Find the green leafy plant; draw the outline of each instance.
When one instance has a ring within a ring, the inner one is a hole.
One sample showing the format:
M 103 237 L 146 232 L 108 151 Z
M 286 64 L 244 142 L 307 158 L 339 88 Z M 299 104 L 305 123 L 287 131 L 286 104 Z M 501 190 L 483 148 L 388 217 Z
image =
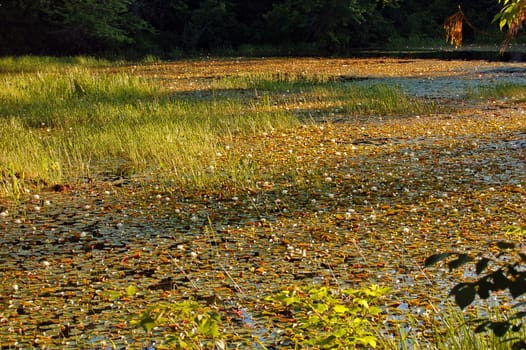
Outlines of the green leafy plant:
M 526 7 L 523 1 L 519 0 L 499 0 L 498 2 L 502 4 L 502 8 L 499 13 L 496 14 L 492 22 L 498 22 L 501 30 L 508 26 L 508 34 L 510 37 L 514 37 L 518 34 L 524 23 L 526 19 Z
M 508 226 L 503 228 L 503 231 L 510 235 L 512 235 L 516 237 L 522 237 L 526 236 L 526 227 Z
M 430 266 L 446 259 L 450 271 L 457 269 L 469 263 L 474 264 L 477 277 L 472 281 L 465 281 L 457 284 L 451 289 L 450 295 L 454 297 L 456 303 L 462 310 L 474 303 L 476 296 L 484 300 L 488 299 L 491 294 L 507 290 L 512 298 L 516 300 L 526 292 L 526 254 L 520 251 L 520 246 L 514 243 L 500 241 L 495 243 L 496 253 L 489 256 L 479 254 L 474 256 L 470 254 L 453 252 L 441 253 L 432 255 L 425 260 L 425 266 Z M 476 333 L 491 331 L 498 337 L 503 337 L 507 335 L 513 335 L 504 340 L 512 343 L 512 349 L 526 349 L 526 340 L 515 335 L 524 327 L 522 321 L 526 314 L 523 310 L 524 303 L 518 303 L 512 306 L 516 311 L 503 320 L 492 320 L 483 317 L 473 321 Z
M 129 285 L 125 290 L 105 290 L 104 295 L 109 301 L 118 300 L 122 298 L 132 298 L 136 296 L 137 292 L 137 288 L 133 285 Z
M 193 349 L 216 348 L 221 349 L 225 348 L 225 342 L 220 333 L 221 317 L 219 313 L 208 306 L 202 305 L 195 301 L 190 300 L 174 303 L 159 303 L 152 306 L 132 319 L 130 324 L 140 327 L 150 334 L 156 327 L 168 327 L 173 330 L 166 336 L 166 343 L 179 349 Z
M 377 346 L 378 339 L 372 330 L 373 322 L 379 317 L 381 310 L 377 305 L 379 299 L 390 289 L 373 285 L 367 288 L 359 289 L 347 289 L 337 292 L 324 287 L 315 287 L 303 288 L 295 287 L 285 290 L 274 296 L 267 297 L 266 301 L 272 302 L 272 307 L 277 308 L 283 315 L 290 315 L 290 322 L 281 323 L 278 327 L 283 327 L 282 340 L 283 344 L 293 343 L 294 348 L 306 348 L 331 349 L 335 348 L 350 349 L 363 346 L 373 348 Z

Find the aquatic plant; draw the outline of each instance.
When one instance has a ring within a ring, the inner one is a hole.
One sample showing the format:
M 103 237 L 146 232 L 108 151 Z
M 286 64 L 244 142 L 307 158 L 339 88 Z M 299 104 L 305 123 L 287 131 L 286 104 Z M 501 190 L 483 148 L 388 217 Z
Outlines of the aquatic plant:
M 378 342 L 375 323 L 379 322 L 381 311 L 379 300 L 391 289 L 375 285 L 358 289 L 347 289 L 336 291 L 323 286 L 308 286 L 303 288 L 293 287 L 282 291 L 276 295 L 265 298 L 267 302 L 272 302 L 270 310 L 274 308 L 283 316 L 278 318 L 282 321 L 276 324 L 283 331 L 280 335 L 280 348 L 285 344 L 289 344 L 288 348 L 339 349 L 351 349 L 359 347 L 376 348 Z
M 516 300 L 526 293 L 526 255 L 519 244 L 513 242 L 497 241 L 486 254 L 478 254 L 474 256 L 468 253 L 454 252 L 440 253 L 429 256 L 425 261 L 425 266 L 430 266 L 447 259 L 447 265 L 450 271 L 457 269 L 469 263 L 474 264 L 477 279 L 457 283 L 450 291 L 450 295 L 454 297 L 456 303 L 462 310 L 474 303 L 476 296 L 486 301 L 492 294 L 507 290 L 512 298 Z M 523 303 L 519 302 L 512 306 L 515 312 L 501 320 L 493 320 L 484 317 L 470 321 L 475 325 L 475 333 L 491 331 L 498 337 L 509 337 L 502 341 L 511 343 L 511 349 L 522 349 L 526 347 L 526 340 L 513 336 L 522 330 L 524 326 L 522 321 L 526 316 Z M 524 228 L 518 230 L 524 233 Z

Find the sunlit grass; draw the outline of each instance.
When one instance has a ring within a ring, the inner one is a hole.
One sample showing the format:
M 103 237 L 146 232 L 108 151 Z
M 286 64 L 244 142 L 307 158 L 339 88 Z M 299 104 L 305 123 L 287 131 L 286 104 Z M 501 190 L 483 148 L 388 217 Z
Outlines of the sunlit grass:
M 468 92 L 468 96 L 472 98 L 479 99 L 509 99 L 518 102 L 522 102 L 526 101 L 526 85 L 522 84 L 510 83 L 496 83 L 498 84 L 484 86 L 476 89 L 474 89 Z
M 65 72 L 7 75 L 0 78 L 0 82 L 5 88 L 0 91 L 0 135 L 0 165 L 3 170 L 3 190 L 12 193 L 18 185 L 41 182 L 50 184 L 95 177 L 100 174 L 111 174 L 117 176 L 136 174 L 151 174 L 176 177 L 179 181 L 211 184 L 217 181 L 216 172 L 210 172 L 222 148 L 221 139 L 242 132 L 254 132 L 280 127 L 290 127 L 297 122 L 291 114 L 275 111 L 256 110 L 239 101 L 219 97 L 211 99 L 179 98 L 159 90 L 155 81 L 142 79 L 124 74 L 103 75 L 84 68 L 75 67 Z
M 348 116 L 372 115 L 381 116 L 388 116 L 399 115 L 404 116 L 430 112 L 437 108 L 433 104 L 415 98 L 411 98 L 397 87 L 383 84 L 369 84 L 365 81 L 357 83 L 341 81 L 339 77 L 333 77 L 326 75 L 314 75 L 308 76 L 300 74 L 256 74 L 225 77 L 212 83 L 211 88 L 219 90 L 227 89 L 236 90 L 246 90 L 256 95 L 266 96 L 270 102 L 278 108 L 295 111 L 301 116 L 301 114 L 308 115 L 314 112 L 329 114 L 340 114 Z
M 11 73 L 32 72 L 47 71 L 45 72 L 57 71 L 61 71 L 68 68 L 77 67 L 92 68 L 113 66 L 125 63 L 122 61 L 111 61 L 104 59 L 82 56 L 62 57 L 40 56 L 8 56 L 4 57 L 0 57 L 0 73 Z
M 506 316 L 504 312 L 495 308 L 484 307 L 480 306 L 474 311 L 472 315 L 467 315 L 456 307 L 445 309 L 439 325 L 436 326 L 435 335 L 436 349 L 456 349 L 460 350 L 467 349 L 482 349 L 501 350 L 510 349 L 513 342 L 508 339 L 515 338 L 526 339 L 526 331 L 524 327 L 517 333 L 509 333 L 500 338 L 496 336 L 490 331 L 482 333 L 474 333 L 475 326 L 471 321 L 482 318 L 488 318 L 494 321 L 499 320 L 503 320 Z
M 332 76 L 317 74 L 311 75 L 292 73 L 252 73 L 250 74 L 244 74 L 227 76 L 217 80 L 212 83 L 212 87 L 218 89 L 257 89 L 270 92 L 284 92 L 288 90 L 295 90 L 303 88 L 312 88 L 315 86 L 325 84 L 336 81 Z
M 3 191 L 13 194 L 30 185 L 48 185 L 120 176 L 133 176 L 159 179 L 170 178 L 189 186 L 208 187 L 227 183 L 236 186 L 248 183 L 256 172 L 253 165 L 241 160 L 244 155 L 225 151 L 227 145 L 235 144 L 234 138 L 240 135 L 294 127 L 315 117 L 337 115 L 344 118 L 358 116 L 410 115 L 429 111 L 433 108 L 421 101 L 409 98 L 395 87 L 347 83 L 329 75 L 296 73 L 286 74 L 255 73 L 234 75 L 224 72 L 224 77 L 213 80 L 204 89 L 202 83 L 197 83 L 193 88 L 182 91 L 170 89 L 168 84 L 153 77 L 143 78 L 123 69 L 108 71 L 109 62 L 81 57 L 65 58 L 27 57 L 0 59 L 0 135 L 0 165 L 2 172 L 0 185 Z
M 507 341 L 510 339 L 526 339 L 526 330 L 523 326 L 520 332 L 514 333 L 508 333 L 503 337 L 499 338 L 490 331 L 479 333 L 475 332 L 476 325 L 472 322 L 482 318 L 487 318 L 495 321 L 505 319 L 506 313 L 496 307 L 491 308 L 486 305 L 473 308 L 468 312 L 460 310 L 457 306 L 451 305 L 445 305 L 439 309 L 439 314 L 435 315 L 431 314 L 425 316 L 430 332 L 430 334 L 425 335 L 413 332 L 413 326 L 410 321 L 400 325 L 400 331 L 398 336 L 390 339 L 385 339 L 381 345 L 386 349 L 419 349 L 442 350 L 506 350 L 511 348 L 513 341 Z

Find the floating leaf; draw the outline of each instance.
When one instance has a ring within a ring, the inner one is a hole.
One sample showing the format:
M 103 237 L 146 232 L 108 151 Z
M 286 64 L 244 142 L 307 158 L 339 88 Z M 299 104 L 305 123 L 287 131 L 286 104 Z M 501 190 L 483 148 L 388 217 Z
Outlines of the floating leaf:
M 455 253 L 437 253 L 439 254 L 434 254 L 425 259 L 424 265 L 427 267 L 431 266 L 445 259 L 454 254 Z
M 482 258 L 476 262 L 476 274 L 480 275 L 486 268 L 488 264 L 491 260 L 487 258 Z
M 349 311 L 349 308 L 344 305 L 334 305 L 333 310 L 337 313 L 345 313 Z
M 451 290 L 450 295 L 454 295 L 456 304 L 462 309 L 470 305 L 474 300 L 476 295 L 476 291 L 475 287 L 473 283 L 459 283 Z
M 127 296 L 132 297 L 136 295 L 137 291 L 136 287 L 132 285 L 131 285 L 126 288 L 126 292 Z
M 516 244 L 512 242 L 511 242 L 500 241 L 496 243 L 496 244 L 499 249 L 508 250 L 506 249 L 511 249 L 515 248 Z
M 155 321 L 151 318 L 149 314 L 145 314 L 140 320 L 139 325 L 148 333 L 150 333 L 155 326 Z
M 468 254 L 458 254 L 458 255 L 457 259 L 453 260 L 448 263 L 448 268 L 449 266 L 450 271 L 460 267 L 469 262 L 473 260 Z

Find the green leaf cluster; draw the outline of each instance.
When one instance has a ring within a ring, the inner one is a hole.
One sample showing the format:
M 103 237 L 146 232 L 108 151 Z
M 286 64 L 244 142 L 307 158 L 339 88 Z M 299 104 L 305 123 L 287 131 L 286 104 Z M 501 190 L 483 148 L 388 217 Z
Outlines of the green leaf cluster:
M 508 26 L 511 35 L 516 34 L 519 28 L 514 27 L 521 27 L 524 20 L 524 16 L 525 6 L 524 1 L 518 0 L 498 0 L 499 3 L 502 4 L 502 8 L 499 13 L 496 14 L 492 22 L 498 22 L 501 30 Z
M 273 307 L 278 309 L 282 314 L 289 314 L 293 317 L 291 323 L 278 325 L 284 329 L 282 344 L 293 343 L 295 348 L 338 349 L 349 349 L 359 347 L 376 348 L 378 340 L 373 330 L 373 322 L 380 318 L 381 310 L 378 305 L 380 298 L 388 292 L 388 288 L 373 285 L 367 288 L 359 289 L 347 289 L 339 291 L 334 291 L 324 287 L 316 287 L 304 288 L 294 287 L 267 298 L 266 301 L 271 302 Z
M 18 0 L 14 1 L 2 1 L 0 9 L 0 44 L 4 54 L 77 54 L 124 53 L 134 57 L 149 55 L 170 57 L 214 51 L 225 54 L 239 51 L 246 54 L 257 55 L 258 51 L 276 54 L 346 54 L 355 48 L 379 47 L 386 45 L 407 45 L 408 41 L 425 43 L 427 39 L 439 40 L 443 21 L 455 5 L 445 0 L 420 1 L 412 0 L 224 0 L 86 0 Z M 473 19 L 476 26 L 487 25 L 497 10 L 498 3 L 494 0 L 462 1 L 468 17 Z M 496 21 L 509 26 L 519 18 L 515 5 L 522 2 L 505 0 L 506 5 Z
M 219 313 L 208 306 L 202 305 L 194 300 L 187 300 L 182 302 L 172 303 L 160 303 L 151 306 L 146 310 L 130 320 L 130 324 L 141 328 L 149 333 L 153 331 L 155 327 L 169 327 L 174 330 L 167 335 L 166 340 L 167 344 L 176 348 L 185 349 L 194 349 L 213 348 L 217 346 L 220 348 L 224 348 L 224 341 L 221 337 L 220 329 L 221 317 Z
M 283 330 L 278 332 L 272 331 L 272 337 L 263 339 L 259 335 L 254 340 L 254 331 L 249 331 L 248 339 L 243 339 L 245 345 L 255 342 L 265 350 L 267 341 L 280 344 L 280 348 L 349 349 L 358 347 L 375 348 L 378 342 L 374 324 L 381 318 L 380 300 L 390 289 L 374 285 L 359 289 L 347 289 L 335 291 L 324 287 L 312 286 L 306 287 L 292 287 L 265 298 L 265 307 L 277 322 L 276 315 L 291 314 L 291 322 L 282 322 L 268 326 L 270 332 L 275 326 Z M 169 332 L 165 339 L 167 345 L 180 349 L 226 349 L 229 329 L 228 320 L 230 316 L 220 307 L 207 305 L 190 300 L 173 303 L 158 303 L 149 307 L 141 313 L 133 316 L 130 325 L 141 328 L 148 333 L 154 333 L 156 328 L 168 328 Z M 127 289 L 126 293 L 135 295 L 136 290 Z M 244 333 L 236 328 L 233 332 L 238 335 Z M 235 326 L 253 328 L 252 324 Z

